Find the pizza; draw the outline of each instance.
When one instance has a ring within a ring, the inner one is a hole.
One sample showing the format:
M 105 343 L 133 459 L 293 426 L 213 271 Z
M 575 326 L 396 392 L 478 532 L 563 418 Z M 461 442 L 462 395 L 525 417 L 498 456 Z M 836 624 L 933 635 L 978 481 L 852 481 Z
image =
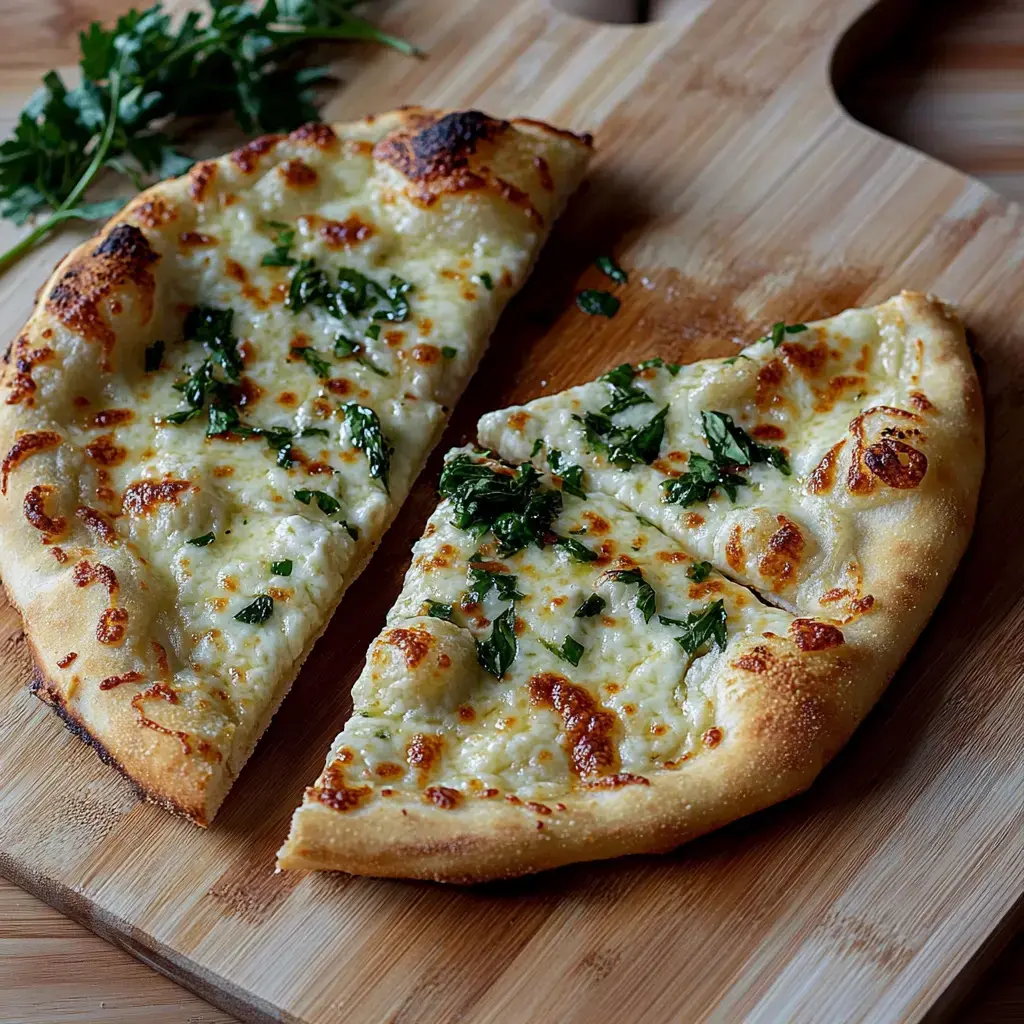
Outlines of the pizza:
M 403 588 L 353 690 L 354 713 L 330 751 L 324 771 L 305 795 L 278 860 L 281 866 L 471 882 L 629 853 L 661 851 L 804 790 L 867 714 L 920 632 L 946 586 L 971 533 L 985 452 L 980 392 L 962 327 L 953 310 L 922 294 L 904 293 L 888 302 L 812 324 L 782 324 L 735 356 L 681 367 L 659 358 L 613 368 L 594 382 L 482 417 L 478 439 L 491 453 L 469 448 L 449 454 L 440 482 L 441 502 L 418 543 Z
M 148 796 L 204 825 L 211 819 L 349 584 L 358 576 L 401 504 L 481 356 L 502 308 L 522 284 L 563 205 L 585 173 L 591 141 L 531 120 L 502 121 L 477 112 L 409 108 L 350 124 L 310 124 L 286 136 L 265 136 L 143 193 L 92 239 L 64 258 L 42 290 L 32 317 L 9 351 L 0 381 L 0 526 L 5 537 L 0 566 L 9 598 L 22 614 L 37 668 L 35 692 Z

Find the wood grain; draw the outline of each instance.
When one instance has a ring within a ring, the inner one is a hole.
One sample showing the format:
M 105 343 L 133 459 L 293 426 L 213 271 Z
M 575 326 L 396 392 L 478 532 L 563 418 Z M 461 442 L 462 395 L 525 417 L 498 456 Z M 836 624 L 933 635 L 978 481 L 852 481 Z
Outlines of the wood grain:
M 24 692 L 28 663 L 15 615 L 0 611 L 5 718 L 0 727 L 0 870 L 164 970 L 250 1020 L 588 1020 L 592 1018 L 915 1019 L 944 997 L 1024 893 L 1020 595 L 1003 569 L 1024 556 L 1014 532 L 1013 489 L 1021 474 L 1024 308 L 1017 292 L 1024 251 L 1024 214 L 980 186 L 852 125 L 831 99 L 826 78 L 830 49 L 865 1 L 677 2 L 676 19 L 654 29 L 606 28 L 555 16 L 531 0 L 503 5 L 422 0 L 392 7 L 392 26 L 424 42 L 434 59 L 419 65 L 385 54 L 343 65 L 350 83 L 329 111 L 339 117 L 412 99 L 528 113 L 598 130 L 600 163 L 527 290 L 510 312 L 446 440 L 466 437 L 481 410 L 583 380 L 619 357 L 699 357 L 777 317 L 827 313 L 907 285 L 932 288 L 962 304 L 986 366 L 992 454 L 978 538 L 939 613 L 881 706 L 811 794 L 666 857 L 571 869 L 521 883 L 464 891 L 335 877 L 274 876 L 268 872 L 289 813 L 346 713 L 348 687 L 397 587 L 410 544 L 433 501 L 436 457 L 378 557 L 376 579 L 362 581 L 346 600 L 347 630 L 330 629 L 209 834 L 143 805 Z M 592 255 L 611 247 L 638 273 L 619 319 L 599 326 L 566 309 Z M 66 237 L 0 280 L 9 334 L 26 314 L 33 284 L 68 242 Z

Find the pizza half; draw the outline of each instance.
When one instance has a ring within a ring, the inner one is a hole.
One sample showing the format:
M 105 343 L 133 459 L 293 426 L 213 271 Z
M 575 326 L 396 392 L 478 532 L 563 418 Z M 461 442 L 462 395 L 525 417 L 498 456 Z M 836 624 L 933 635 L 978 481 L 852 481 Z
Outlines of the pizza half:
M 499 314 L 526 277 L 552 224 L 585 171 L 590 141 L 533 121 L 500 121 L 475 111 L 444 112 L 410 108 L 349 125 L 311 124 L 286 136 L 266 136 L 142 194 L 96 237 L 64 259 L 40 294 L 35 312 L 9 353 L 0 384 L 2 574 L 7 593 L 22 615 L 38 669 L 36 692 L 149 796 L 203 824 L 210 820 L 349 584 L 358 576 L 400 506 L 479 359 Z
M 466 882 L 513 875 L 575 861 L 662 850 L 804 790 L 870 709 L 932 612 L 970 536 L 983 461 L 983 427 L 978 385 L 957 317 L 935 300 L 907 292 L 881 306 L 806 325 L 782 325 L 735 357 L 681 367 L 660 360 L 614 369 L 596 382 L 482 418 L 478 436 L 497 456 L 466 451 L 450 454 L 440 482 L 443 499 L 418 544 L 404 587 L 353 691 L 355 711 L 294 818 L 280 865 Z

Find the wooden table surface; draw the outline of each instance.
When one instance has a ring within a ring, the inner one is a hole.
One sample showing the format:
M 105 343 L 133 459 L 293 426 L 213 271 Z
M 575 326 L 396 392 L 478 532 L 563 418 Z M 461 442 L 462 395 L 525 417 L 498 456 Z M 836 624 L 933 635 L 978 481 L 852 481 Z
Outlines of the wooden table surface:
M 1015 200 L 1024 201 L 1024 0 L 954 0 L 921 4 L 928 17 L 916 20 L 912 29 L 845 82 L 840 89 L 842 99 L 858 119 L 969 172 Z M 4 880 L 0 879 L 0 1024 L 58 1024 L 67 1020 L 92 1024 L 231 1024 L 232 1019 Z M 42 68 L 74 62 L 77 32 L 95 17 L 108 17 L 124 8 L 126 0 L 37 0 L 32 4 L 3 0 L 5 32 L 0 37 L 0 68 L 24 76 L 26 96 Z M 1021 935 L 999 958 L 958 1013 L 958 1019 L 976 1024 L 1024 1020 L 1024 939 Z M 651 3 L 653 13 L 670 15 L 673 0 Z

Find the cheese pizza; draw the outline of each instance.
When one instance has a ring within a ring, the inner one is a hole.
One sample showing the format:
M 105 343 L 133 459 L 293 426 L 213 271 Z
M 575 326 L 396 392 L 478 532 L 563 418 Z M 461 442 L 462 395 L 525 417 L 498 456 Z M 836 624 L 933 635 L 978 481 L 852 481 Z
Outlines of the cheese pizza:
M 330 751 L 324 773 L 307 792 L 279 858 L 280 865 L 466 882 L 520 874 L 574 861 L 662 850 L 804 790 L 870 709 L 935 608 L 971 533 L 984 455 L 981 399 L 962 327 L 950 309 L 923 295 L 906 293 L 872 310 L 852 310 L 821 323 L 781 325 L 734 357 L 681 367 L 660 359 L 614 368 L 595 382 L 482 418 L 478 437 L 499 456 L 453 452 L 440 479 L 443 499 L 419 543 L 403 589 L 353 691 L 355 713 Z
M 0 386 L 2 573 L 7 593 L 22 614 L 37 666 L 36 692 L 148 796 L 204 824 L 210 820 L 349 584 L 359 574 L 403 500 L 480 357 L 501 310 L 523 282 L 558 213 L 586 170 L 591 141 L 529 120 L 500 121 L 475 111 L 447 113 L 412 107 L 349 125 L 310 124 L 286 136 L 266 136 L 141 194 L 99 234 L 63 260 L 40 294 L 35 312 L 8 355 Z

